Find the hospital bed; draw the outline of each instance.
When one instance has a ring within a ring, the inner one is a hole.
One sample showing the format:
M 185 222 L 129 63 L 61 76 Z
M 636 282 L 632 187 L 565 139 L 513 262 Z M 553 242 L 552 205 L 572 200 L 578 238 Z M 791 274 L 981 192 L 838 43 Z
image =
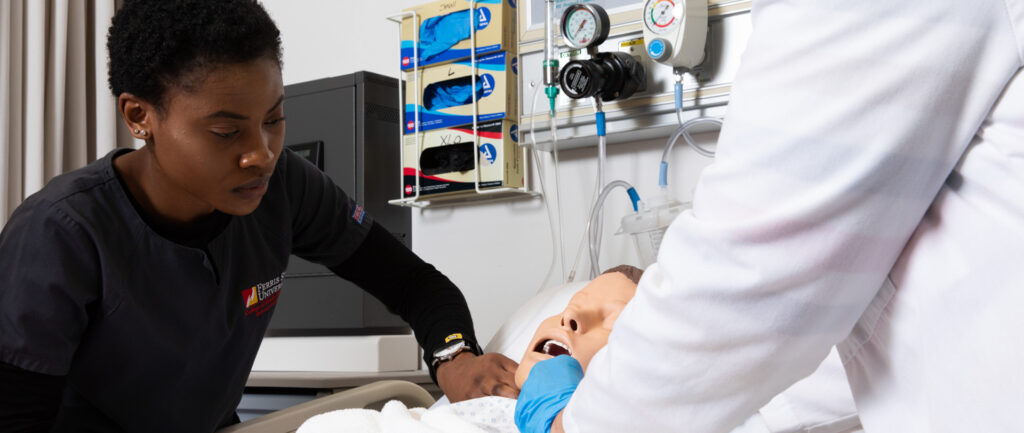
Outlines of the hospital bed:
M 292 433 L 307 419 L 314 415 L 335 410 L 354 408 L 378 409 L 386 401 L 397 400 L 409 407 L 429 407 L 435 403 L 434 398 L 425 389 L 411 382 L 398 380 L 384 380 L 322 397 L 219 430 L 217 433 Z M 543 319 L 562 311 L 572 295 L 584 286 L 587 282 L 575 282 L 544 290 L 533 297 L 509 317 L 485 348 L 488 353 L 494 352 L 501 353 L 518 362 L 525 351 L 537 327 Z
M 740 428 L 736 431 L 763 433 L 829 432 L 857 433 L 862 431 L 839 358 L 833 349 L 832 355 L 819 367 L 818 371 L 779 395 L 760 411 L 758 416 L 764 421 L 749 428 Z M 407 381 L 388 380 L 373 383 L 324 397 L 282 410 L 218 431 L 218 433 L 292 433 L 306 420 L 314 415 L 335 410 L 354 408 L 379 409 L 381 404 L 390 400 L 399 400 L 408 407 L 430 407 L 436 403 L 428 392 L 419 386 Z M 588 282 L 584 280 L 550 288 L 536 294 L 508 318 L 485 348 L 485 352 L 502 354 L 518 362 L 527 348 L 533 335 L 542 320 L 562 311 L 572 296 Z M 443 397 L 437 404 L 447 404 L 447 399 Z
M 319 398 L 219 430 L 218 433 L 293 433 L 307 419 L 315 415 L 334 410 L 352 408 L 379 408 L 385 401 L 398 400 L 409 407 L 430 407 L 436 400 L 423 388 L 411 382 L 396 380 L 385 380 L 376 382 Z

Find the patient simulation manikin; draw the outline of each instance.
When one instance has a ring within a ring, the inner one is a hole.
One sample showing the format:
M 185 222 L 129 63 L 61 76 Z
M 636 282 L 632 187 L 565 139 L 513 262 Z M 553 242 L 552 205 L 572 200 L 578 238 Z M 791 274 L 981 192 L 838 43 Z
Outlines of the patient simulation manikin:
M 532 368 L 538 362 L 560 355 L 568 355 L 579 361 L 584 372 L 593 356 L 607 344 L 608 337 L 619 314 L 634 295 L 642 270 L 631 266 L 623 265 L 609 270 L 596 278 L 573 296 L 561 314 L 555 315 L 541 322 L 524 355 L 515 374 L 516 385 L 521 388 Z

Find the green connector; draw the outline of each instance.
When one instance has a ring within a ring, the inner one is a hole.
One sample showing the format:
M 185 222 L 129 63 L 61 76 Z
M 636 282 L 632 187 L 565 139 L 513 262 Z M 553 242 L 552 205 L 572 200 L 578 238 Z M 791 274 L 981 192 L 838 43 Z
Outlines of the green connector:
M 551 116 L 555 116 L 555 108 L 556 98 L 559 93 L 558 87 L 554 85 L 550 85 L 545 89 L 545 93 L 549 100 Z

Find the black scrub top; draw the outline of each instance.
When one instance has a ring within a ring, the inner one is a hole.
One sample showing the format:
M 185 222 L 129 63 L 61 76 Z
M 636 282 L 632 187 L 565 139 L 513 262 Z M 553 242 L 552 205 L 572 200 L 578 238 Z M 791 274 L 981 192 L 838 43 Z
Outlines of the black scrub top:
M 224 228 L 204 246 L 189 247 L 160 236 L 143 220 L 114 171 L 111 161 L 126 149 L 119 149 L 86 167 L 57 177 L 18 208 L 0 235 L 0 361 L 34 372 L 68 377 L 57 425 L 72 429 L 94 422 L 115 424 L 125 431 L 210 431 L 232 418 L 277 299 L 284 288 L 284 274 L 290 252 L 330 267 L 343 263 L 360 245 L 372 225 L 370 217 L 324 174 L 290 150 L 282 153 L 260 206 L 250 215 L 226 218 Z

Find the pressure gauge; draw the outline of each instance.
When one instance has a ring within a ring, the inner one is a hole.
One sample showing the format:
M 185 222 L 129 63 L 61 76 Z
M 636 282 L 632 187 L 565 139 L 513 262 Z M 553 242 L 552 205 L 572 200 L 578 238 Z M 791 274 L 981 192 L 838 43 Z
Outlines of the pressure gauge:
M 678 23 L 682 17 L 683 13 L 683 4 L 672 0 L 651 0 L 646 3 L 643 13 L 645 26 L 652 32 L 659 34 L 665 33 L 673 29 Z
M 597 51 L 597 47 L 606 40 L 609 34 L 610 23 L 609 16 L 600 5 L 578 3 L 567 7 L 562 16 L 561 25 L 561 33 L 566 44 L 575 49 L 587 48 L 590 58 L 586 60 L 572 60 L 559 71 L 559 84 L 566 95 L 573 99 L 596 97 L 606 102 L 629 97 L 645 85 L 645 67 L 627 53 L 620 52 L 602 53 Z
M 708 9 L 707 0 L 646 0 L 642 11 L 644 24 L 643 30 L 645 47 L 648 55 L 654 61 L 678 68 L 692 69 L 701 63 L 704 59 L 706 39 L 708 30 Z
M 575 4 L 570 6 L 564 11 L 561 22 L 561 33 L 566 44 L 577 49 L 596 47 L 606 40 L 609 33 L 610 21 L 607 13 L 602 7 L 592 4 Z

